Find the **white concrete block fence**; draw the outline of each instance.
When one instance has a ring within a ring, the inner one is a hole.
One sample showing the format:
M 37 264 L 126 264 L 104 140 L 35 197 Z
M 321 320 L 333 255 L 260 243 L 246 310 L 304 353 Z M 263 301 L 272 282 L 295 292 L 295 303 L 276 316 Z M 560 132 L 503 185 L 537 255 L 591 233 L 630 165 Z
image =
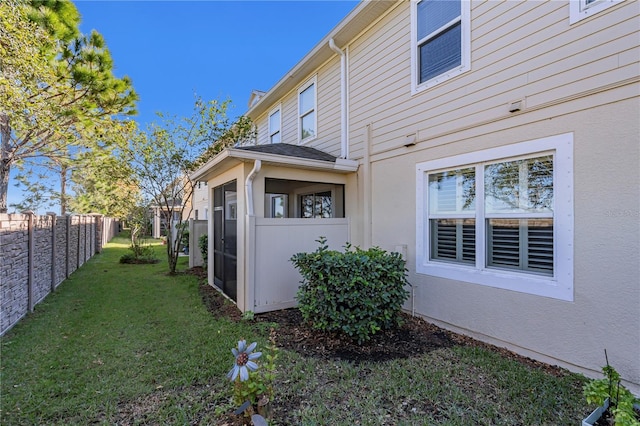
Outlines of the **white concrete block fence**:
M 0 214 L 0 335 L 2 335 L 17 323 L 50 293 L 54 291 L 66 278 L 94 255 L 100 252 L 105 244 L 116 235 L 119 229 L 119 221 L 99 214 L 57 216 L 52 213 L 45 215 L 36 215 L 30 212 L 22 214 Z

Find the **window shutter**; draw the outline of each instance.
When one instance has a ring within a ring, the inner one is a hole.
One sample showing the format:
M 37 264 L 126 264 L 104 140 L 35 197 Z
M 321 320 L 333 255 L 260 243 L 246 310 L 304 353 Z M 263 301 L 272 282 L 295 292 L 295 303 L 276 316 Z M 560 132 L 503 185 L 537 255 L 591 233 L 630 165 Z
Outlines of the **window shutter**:
M 550 275 L 553 275 L 554 266 L 553 245 L 553 227 L 550 223 L 548 226 L 541 226 L 537 227 L 529 226 L 528 231 L 528 269 L 534 271 Z
M 488 248 L 487 265 L 497 267 L 512 269 L 518 269 L 530 272 L 535 272 L 547 275 L 553 275 L 553 230 L 552 219 L 488 219 Z
M 455 224 L 448 224 L 443 221 L 433 221 L 434 233 L 434 237 L 433 257 L 437 259 L 445 259 L 456 260 L 456 228 Z
M 492 266 L 512 268 L 520 268 L 520 228 L 518 220 L 494 220 L 490 219 L 488 226 L 488 266 Z
M 475 232 L 475 222 L 470 224 L 464 224 L 462 232 L 463 233 L 462 242 L 462 260 L 471 263 L 475 263 L 475 256 L 476 250 L 475 239 L 476 241 Z
M 457 261 L 465 263 L 475 263 L 475 221 L 472 219 L 453 220 L 441 219 L 441 220 L 431 220 L 432 238 L 431 255 L 432 259 Z

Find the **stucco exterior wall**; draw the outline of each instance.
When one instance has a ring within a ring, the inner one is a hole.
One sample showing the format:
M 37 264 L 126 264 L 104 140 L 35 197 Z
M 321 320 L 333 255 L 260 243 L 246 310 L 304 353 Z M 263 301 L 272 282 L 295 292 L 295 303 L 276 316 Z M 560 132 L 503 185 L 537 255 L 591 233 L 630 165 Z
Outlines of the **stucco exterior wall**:
M 574 195 L 575 199 L 574 300 L 570 302 L 434 277 L 416 273 L 416 229 L 411 224 L 416 214 L 414 181 L 416 163 L 441 155 L 438 148 L 421 149 L 419 145 L 405 154 L 378 160 L 373 163 L 373 244 L 392 250 L 398 243 L 409 246 L 408 267 L 415 294 L 413 304 L 416 313 L 446 327 L 476 336 L 532 357 L 598 376 L 604 361 L 603 349 L 607 349 L 609 360 L 631 384 L 640 384 L 640 339 L 636 331 L 640 329 L 640 248 L 640 199 L 639 102 L 637 98 L 584 111 L 569 113 L 555 118 L 484 134 L 478 129 L 478 136 L 448 146 L 447 154 L 471 151 L 470 142 L 479 147 L 504 144 L 569 132 L 574 133 Z

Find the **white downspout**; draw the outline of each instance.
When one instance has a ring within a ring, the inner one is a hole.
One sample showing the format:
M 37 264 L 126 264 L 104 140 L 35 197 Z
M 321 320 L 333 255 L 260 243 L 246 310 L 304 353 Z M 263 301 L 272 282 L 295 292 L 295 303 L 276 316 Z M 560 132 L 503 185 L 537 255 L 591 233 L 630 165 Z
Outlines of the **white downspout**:
M 255 277 L 256 273 L 255 268 L 256 261 L 255 232 L 255 216 L 253 194 L 253 181 L 261 168 L 261 160 L 258 159 L 254 161 L 253 168 L 246 178 L 245 185 L 246 209 L 244 235 L 244 254 L 243 258 L 244 266 L 244 285 L 238 293 L 238 302 L 242 300 L 242 304 L 237 303 L 242 312 L 251 311 L 255 310 Z
M 348 137 L 347 120 L 348 122 L 347 99 L 347 56 L 345 52 L 337 47 L 332 37 L 329 41 L 329 47 L 340 56 L 341 60 L 341 153 L 340 157 L 346 159 L 349 157 Z
M 261 160 L 257 159 L 259 160 L 255 160 L 253 168 L 249 174 L 246 179 L 245 186 L 245 190 L 247 209 L 247 216 L 254 216 L 253 188 L 253 180 L 261 168 Z

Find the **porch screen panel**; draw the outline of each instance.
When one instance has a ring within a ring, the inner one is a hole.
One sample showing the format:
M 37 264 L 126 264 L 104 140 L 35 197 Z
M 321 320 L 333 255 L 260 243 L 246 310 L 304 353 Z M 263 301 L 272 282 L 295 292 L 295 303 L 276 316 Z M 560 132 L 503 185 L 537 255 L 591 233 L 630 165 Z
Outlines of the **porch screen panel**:
M 223 235 L 223 194 L 222 187 L 214 188 L 214 201 L 213 224 L 214 231 L 213 242 L 213 247 L 214 251 L 213 255 L 214 267 L 214 277 L 217 285 L 220 286 L 224 278 L 223 273 L 223 264 L 224 260 L 223 255 L 223 239 L 218 237 Z

